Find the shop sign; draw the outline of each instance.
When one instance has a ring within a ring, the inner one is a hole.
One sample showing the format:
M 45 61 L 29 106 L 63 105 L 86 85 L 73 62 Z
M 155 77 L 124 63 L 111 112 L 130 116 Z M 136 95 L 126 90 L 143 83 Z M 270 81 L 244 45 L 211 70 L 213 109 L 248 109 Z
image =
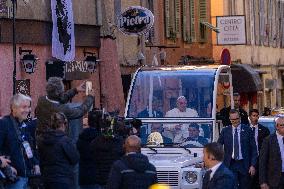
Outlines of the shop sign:
M 154 17 L 153 13 L 149 10 L 143 7 L 139 6 L 132 6 L 130 7 L 129 7 L 122 13 L 118 16 L 118 29 L 123 33 L 129 35 L 142 35 L 146 33 L 150 30 L 153 25 L 154 21 Z
M 217 28 L 219 29 L 219 33 L 217 35 L 217 41 L 218 45 L 242 45 L 246 44 L 246 35 L 245 20 L 245 16 L 217 16 Z
M 68 80 L 81 80 L 88 79 L 90 76 L 88 69 L 88 63 L 85 61 L 73 61 L 69 62 L 65 62 L 65 79 Z

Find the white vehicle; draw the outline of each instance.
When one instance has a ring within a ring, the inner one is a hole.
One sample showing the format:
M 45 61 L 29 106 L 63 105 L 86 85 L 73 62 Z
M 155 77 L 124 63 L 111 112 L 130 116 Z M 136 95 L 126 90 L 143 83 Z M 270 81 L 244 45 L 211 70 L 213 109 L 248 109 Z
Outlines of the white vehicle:
M 216 119 L 216 113 L 223 107 L 233 106 L 232 91 L 232 78 L 229 66 L 221 65 L 207 65 L 205 66 L 187 66 L 165 67 L 143 67 L 137 70 L 133 78 L 128 97 L 125 114 L 126 119 L 138 118 L 142 120 L 143 125 L 140 131 L 141 140 L 144 145 L 142 149 L 142 153 L 148 156 L 151 163 L 156 166 L 159 183 L 164 183 L 169 185 L 174 189 L 191 189 L 202 188 L 202 178 L 204 171 L 198 164 L 202 163 L 203 153 L 203 147 L 206 143 L 214 141 L 218 138 L 221 128 L 220 121 Z M 177 100 L 180 96 L 184 96 L 187 100 L 186 113 L 180 113 L 176 108 L 177 104 Z M 148 146 L 147 141 L 149 135 L 155 132 L 159 132 L 163 139 L 153 144 L 153 140 Z

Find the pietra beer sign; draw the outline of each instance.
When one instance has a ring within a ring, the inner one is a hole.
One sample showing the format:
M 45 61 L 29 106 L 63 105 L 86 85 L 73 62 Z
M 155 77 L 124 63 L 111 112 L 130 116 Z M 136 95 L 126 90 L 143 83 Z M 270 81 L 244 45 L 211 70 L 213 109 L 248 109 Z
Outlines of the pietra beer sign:
M 122 13 L 118 16 L 118 27 L 120 31 L 126 34 L 131 35 L 142 35 L 149 31 L 153 25 L 154 21 L 154 17 L 151 11 L 143 7 L 139 6 L 133 6 L 129 7 Z

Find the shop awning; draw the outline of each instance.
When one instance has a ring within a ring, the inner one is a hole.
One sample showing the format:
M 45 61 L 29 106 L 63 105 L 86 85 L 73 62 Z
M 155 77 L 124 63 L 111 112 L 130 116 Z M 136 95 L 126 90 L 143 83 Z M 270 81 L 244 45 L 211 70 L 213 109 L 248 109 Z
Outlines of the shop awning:
M 246 64 L 232 64 L 231 67 L 233 83 L 234 92 L 252 92 L 261 91 L 263 88 L 262 82 L 260 78 L 259 73 L 253 68 L 250 65 Z

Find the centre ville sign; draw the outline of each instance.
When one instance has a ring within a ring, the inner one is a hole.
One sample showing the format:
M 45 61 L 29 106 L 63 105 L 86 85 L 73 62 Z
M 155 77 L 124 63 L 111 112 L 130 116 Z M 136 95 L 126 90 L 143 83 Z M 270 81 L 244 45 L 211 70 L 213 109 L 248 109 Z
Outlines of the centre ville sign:
M 123 33 L 129 35 L 142 35 L 146 33 L 150 30 L 153 25 L 154 21 L 154 17 L 153 13 L 149 10 L 143 7 L 139 6 L 132 6 L 130 7 L 129 7 L 122 13 L 118 16 L 118 29 Z

